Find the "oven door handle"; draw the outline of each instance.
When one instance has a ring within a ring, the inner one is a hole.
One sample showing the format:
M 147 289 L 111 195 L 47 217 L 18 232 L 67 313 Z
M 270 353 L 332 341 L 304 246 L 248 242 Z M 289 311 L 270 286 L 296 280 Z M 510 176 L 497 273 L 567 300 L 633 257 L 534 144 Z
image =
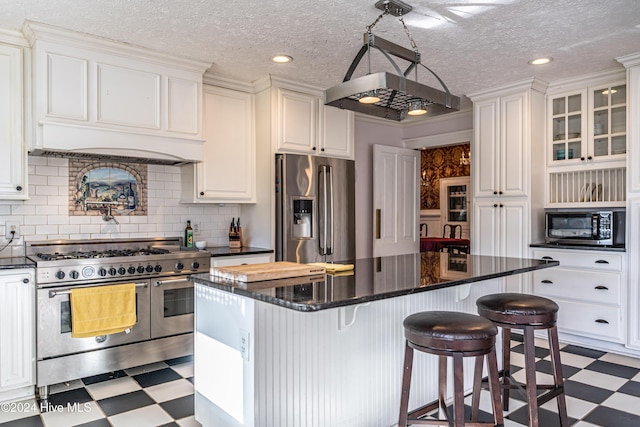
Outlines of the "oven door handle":
M 71 294 L 71 290 L 49 290 L 49 298 L 53 298 L 58 295 L 67 295 Z M 147 283 L 137 283 L 135 284 L 136 288 L 140 287 L 144 288 L 147 287 Z
M 189 281 L 189 279 L 187 278 L 180 278 L 178 279 L 172 279 L 162 280 L 158 280 L 155 282 L 155 286 L 158 287 L 164 284 L 167 284 L 176 283 Z

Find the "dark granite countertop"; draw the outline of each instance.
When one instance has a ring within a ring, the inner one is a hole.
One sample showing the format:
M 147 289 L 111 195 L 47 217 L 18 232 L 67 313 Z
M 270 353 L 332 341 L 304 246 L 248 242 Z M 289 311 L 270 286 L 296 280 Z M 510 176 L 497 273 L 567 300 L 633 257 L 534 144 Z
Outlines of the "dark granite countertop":
M 230 281 L 213 276 L 207 273 L 191 275 L 193 281 L 221 290 L 299 311 L 315 311 L 337 307 L 352 305 L 466 284 L 557 266 L 560 262 L 554 261 L 471 255 L 460 255 L 437 252 L 425 252 L 421 253 L 377 258 L 360 259 L 353 262 L 355 267 L 352 274 L 340 275 L 320 275 L 247 283 Z
M 606 246 L 598 246 L 578 245 L 574 245 L 551 243 L 535 243 L 530 245 L 530 247 L 538 248 L 561 249 L 575 250 L 596 251 L 624 252 L 625 252 L 625 247 L 620 245 Z
M 260 248 L 254 247 L 245 247 L 234 249 L 227 247 L 211 247 L 204 250 L 211 252 L 211 257 L 237 256 L 270 253 L 274 253 L 273 249 Z
M 27 268 L 35 268 L 35 263 L 27 258 L 25 257 L 8 257 L 6 258 L 0 258 L 0 270 L 14 269 Z

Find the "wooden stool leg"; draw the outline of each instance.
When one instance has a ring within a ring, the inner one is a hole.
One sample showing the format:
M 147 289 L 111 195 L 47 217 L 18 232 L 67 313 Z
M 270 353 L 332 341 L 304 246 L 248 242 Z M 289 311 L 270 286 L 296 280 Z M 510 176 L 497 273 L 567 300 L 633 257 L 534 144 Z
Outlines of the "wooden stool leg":
M 446 393 L 447 383 L 447 356 L 439 356 L 439 406 L 439 417 L 448 417 L 446 402 L 447 392 Z
M 525 359 L 526 389 L 529 417 L 529 427 L 538 427 L 537 387 L 536 382 L 535 351 L 534 331 L 532 327 L 528 326 L 524 326 L 524 333 Z
M 564 389 L 564 382 L 563 378 L 559 344 L 558 340 L 557 327 L 555 326 L 548 329 L 548 335 L 550 347 L 552 363 L 553 365 L 553 373 L 555 386 L 562 388 L 561 393 L 557 396 L 556 396 L 561 425 L 563 427 L 569 427 Z
M 413 360 L 413 349 L 409 345 L 407 341 L 405 344 L 405 352 L 403 374 L 401 396 L 399 420 L 398 427 L 407 427 L 408 410 L 408 406 Z
M 502 391 L 503 407 L 504 412 L 509 410 L 510 387 L 509 389 L 510 381 L 510 352 L 511 330 L 508 328 L 502 328 L 503 338 L 503 374 L 502 383 L 504 386 Z
M 481 387 L 482 378 L 483 362 L 484 356 L 476 356 L 475 365 L 473 384 L 472 398 L 471 413 L 471 421 L 477 421 L 479 413 L 479 406 Z
M 463 362 L 463 357 L 462 353 L 454 353 L 453 358 L 454 382 L 454 398 L 453 402 L 454 422 L 454 427 L 464 427 L 464 385 Z
M 494 418 L 494 422 L 496 425 L 500 425 L 504 424 L 504 419 L 502 407 L 500 400 L 500 387 L 496 351 L 493 347 L 487 357 L 488 376 L 491 396 L 492 398 L 492 406 Z

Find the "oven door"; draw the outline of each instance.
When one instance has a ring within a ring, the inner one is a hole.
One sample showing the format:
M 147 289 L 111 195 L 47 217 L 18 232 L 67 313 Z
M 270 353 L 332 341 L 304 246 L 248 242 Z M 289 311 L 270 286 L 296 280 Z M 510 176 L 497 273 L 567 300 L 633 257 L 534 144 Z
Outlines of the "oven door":
M 146 340 L 150 339 L 149 316 L 149 294 L 150 284 L 149 280 L 137 280 L 136 285 L 136 310 L 137 320 L 130 333 L 123 332 L 114 334 L 83 338 L 71 338 L 71 327 L 70 290 L 81 285 L 62 287 L 37 288 L 37 360 L 104 348 Z M 100 285 L 90 285 L 85 287 L 92 287 Z M 120 283 L 108 283 L 108 285 L 118 284 Z
M 153 286 L 151 290 L 151 337 L 155 338 L 186 333 L 193 332 L 194 324 L 194 296 L 193 283 L 186 276 L 175 278 L 159 279 L 153 281 Z

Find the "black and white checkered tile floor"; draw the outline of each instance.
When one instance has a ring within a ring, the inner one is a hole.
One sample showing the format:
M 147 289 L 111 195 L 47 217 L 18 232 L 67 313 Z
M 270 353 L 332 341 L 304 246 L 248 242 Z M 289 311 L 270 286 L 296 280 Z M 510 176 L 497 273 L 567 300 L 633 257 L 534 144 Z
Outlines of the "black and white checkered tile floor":
M 40 411 L 40 402 L 33 400 L 22 402 L 22 411 L 0 411 L 0 427 L 65 427 L 76 426 L 91 427 L 200 426 L 193 417 L 193 364 L 191 358 L 181 358 L 121 371 L 106 375 L 87 378 L 52 387 L 49 403 L 50 411 Z M 561 357 L 566 385 L 567 405 L 570 424 L 576 427 L 640 427 L 640 359 L 592 350 L 571 345 L 561 345 Z M 510 411 L 505 414 L 505 427 L 527 426 L 527 413 L 523 398 L 514 392 L 510 401 Z M 547 341 L 536 339 L 538 382 L 552 382 Z M 512 371 L 517 380 L 524 381 L 524 371 L 519 367 L 524 366 L 523 347 L 517 335 L 512 342 Z M 559 427 L 555 398 L 540 408 L 540 427 Z M 491 409 L 488 391 L 482 391 L 481 408 L 489 418 Z

